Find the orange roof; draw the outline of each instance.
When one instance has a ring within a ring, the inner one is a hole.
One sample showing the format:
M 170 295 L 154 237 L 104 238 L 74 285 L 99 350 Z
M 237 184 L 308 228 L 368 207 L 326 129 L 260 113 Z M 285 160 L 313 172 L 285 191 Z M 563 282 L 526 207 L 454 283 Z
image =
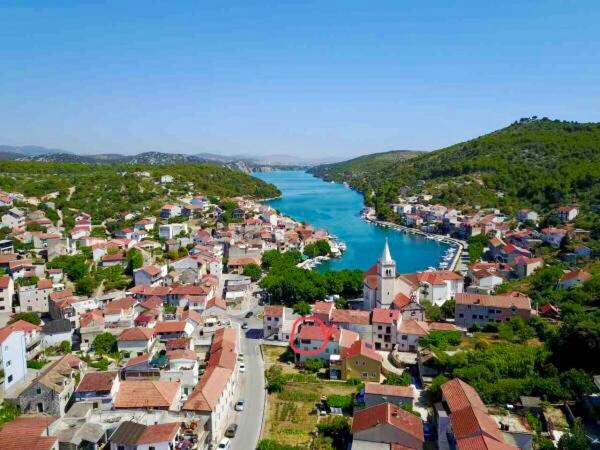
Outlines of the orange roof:
M 438 271 L 421 272 L 417 274 L 417 278 L 420 282 L 424 282 L 435 285 L 436 284 L 443 284 L 447 281 L 456 280 L 463 280 L 464 278 L 460 275 L 454 272 L 450 271 L 444 271 L 436 270 Z
M 460 379 L 456 378 L 441 385 L 441 388 L 443 399 L 446 402 L 451 413 L 470 407 L 478 408 L 487 413 L 487 409 L 475 389 L 471 386 Z
M 188 411 L 212 411 L 216 405 L 218 400 L 225 388 L 232 373 L 231 370 L 220 367 L 209 367 L 207 369 L 183 406 L 181 410 Z
M 81 314 L 80 319 L 80 327 L 85 327 L 93 323 L 104 324 L 103 312 L 97 309 Z
M 56 291 L 49 294 L 49 299 L 52 300 L 58 300 L 73 296 L 73 292 L 69 289 L 67 289 L 60 291 Z
M 485 436 L 473 436 L 475 437 L 463 438 L 457 440 L 456 445 L 458 450 L 516 450 L 519 448 L 496 440 Z
M 45 436 L 47 427 L 58 419 L 51 416 L 21 416 L 3 425 L 0 431 L 0 441 L 2 444 L 2 450 L 51 450 L 59 439 L 55 436 Z
M 195 360 L 197 359 L 197 355 L 193 350 L 185 349 L 177 349 L 179 350 L 175 350 L 167 351 L 166 355 L 169 360 L 180 359 L 184 359 Z
M 315 302 L 312 308 L 312 313 L 314 314 L 318 314 L 330 316 L 331 313 L 335 307 L 334 303 L 332 302 L 316 301 L 318 302 Z
M 50 289 L 53 287 L 53 283 L 52 280 L 46 279 L 40 279 L 37 283 L 37 289 Z
M 264 316 L 269 316 L 282 317 L 284 312 L 284 307 L 282 306 L 274 306 L 268 305 L 264 307 Z
M 526 296 L 515 296 L 510 294 L 498 295 L 491 295 L 472 293 L 457 293 L 455 296 L 456 305 L 478 305 L 501 308 L 509 308 L 516 307 L 517 309 L 530 310 L 531 308 L 531 299 Z
M 350 323 L 355 324 L 366 325 L 370 324 L 370 314 L 368 311 L 356 310 L 348 310 L 334 309 L 332 315 L 332 321 L 339 323 Z
M 212 308 L 213 307 L 217 307 L 224 310 L 227 308 L 225 300 L 219 297 L 214 297 L 208 301 L 206 305 L 206 309 Z
M 43 328 L 42 327 L 31 323 L 24 320 L 20 319 L 8 325 L 7 327 L 10 328 L 14 331 L 22 331 L 26 332 L 39 331 Z
M 148 425 L 140 437 L 136 441 L 137 445 L 167 442 L 172 441 L 181 427 L 180 422 L 174 422 L 172 423 L 167 423 L 151 425 Z
M 411 303 L 411 299 L 409 297 L 402 293 L 398 293 L 395 297 L 393 301 L 393 307 L 399 310 L 409 305 Z
M 593 277 L 592 276 L 589 272 L 588 272 L 582 269 L 578 269 L 567 273 L 561 276 L 560 281 L 565 281 L 577 279 L 582 281 L 586 281 Z
M 423 442 L 424 440 L 423 423 L 421 419 L 397 406 L 389 403 L 383 403 L 378 405 L 355 411 L 352 426 L 352 433 L 358 433 L 365 430 L 371 429 L 384 424 L 390 425 L 415 438 Z
M 118 377 L 118 372 L 90 372 L 85 374 L 81 381 L 77 387 L 75 392 L 107 392 L 111 391 L 114 382 Z
M 117 340 L 122 342 L 125 341 L 147 341 L 151 339 L 153 335 L 153 330 L 148 328 L 135 327 L 133 328 L 129 328 L 122 331 Z
M 454 434 L 457 439 L 468 438 L 477 435 L 485 435 L 498 441 L 503 443 L 503 436 L 497 424 L 487 412 L 480 409 L 469 406 L 469 407 L 453 412 L 450 417 Z
M 396 323 L 401 319 L 401 315 L 400 311 L 396 310 L 378 308 L 372 309 L 372 323 L 380 323 L 391 324 Z
M 357 340 L 347 349 L 342 349 L 341 355 L 342 359 L 347 358 L 352 358 L 357 356 L 361 356 L 380 362 L 382 361 L 382 356 L 374 350 L 373 344 L 371 342 L 367 342 L 363 340 Z
M 154 334 L 167 333 L 174 333 L 181 332 L 185 331 L 186 321 L 168 321 L 166 322 L 158 322 L 154 329 Z
M 140 380 L 130 381 L 126 380 L 121 382 L 117 396 L 115 400 L 115 407 L 120 408 L 158 408 L 167 409 L 176 401 L 180 386 L 178 382 Z
M 104 310 L 104 314 L 112 314 L 119 313 L 123 310 L 127 310 L 133 307 L 137 302 L 135 299 L 128 297 L 116 299 L 105 305 Z

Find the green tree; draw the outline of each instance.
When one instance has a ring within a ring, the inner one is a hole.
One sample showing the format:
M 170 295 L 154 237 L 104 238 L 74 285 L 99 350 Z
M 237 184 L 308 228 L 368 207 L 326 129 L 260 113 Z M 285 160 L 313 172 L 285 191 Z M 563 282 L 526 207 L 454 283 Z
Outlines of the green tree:
M 304 316 L 310 315 L 311 311 L 311 307 L 310 304 L 304 301 L 299 301 L 301 302 L 298 302 L 293 305 L 293 309 L 294 313 Z
M 66 341 L 62 341 L 59 345 L 59 352 L 63 354 L 66 354 L 71 352 L 71 344 L 70 342 L 65 340 Z
M 246 266 L 245 266 L 243 271 L 243 275 L 246 276 L 250 277 L 252 282 L 256 282 L 260 279 L 262 275 L 262 271 L 259 265 L 255 264 L 250 264 Z
M 9 323 L 13 323 L 19 320 L 23 320 L 27 322 L 31 323 L 35 325 L 39 325 L 41 324 L 41 320 L 38 314 L 34 312 L 21 312 L 13 315 Z
M 304 367 L 307 371 L 315 373 L 320 371 L 320 370 L 324 368 L 324 364 L 322 360 L 318 358 L 307 358 L 304 363 Z
M 95 280 L 91 276 L 87 275 L 75 282 L 75 293 L 79 295 L 83 295 L 88 296 L 93 293 L 96 286 Z
M 127 268 L 129 273 L 133 273 L 133 271 L 144 266 L 144 259 L 142 253 L 137 249 L 133 248 L 128 251 L 127 256 Z
M 350 437 L 350 425 L 347 417 L 343 416 L 329 416 L 320 421 L 317 425 L 317 429 L 323 436 L 331 437 L 335 448 L 338 449 L 345 449 Z
M 384 380 L 383 384 L 390 385 L 409 386 L 411 383 L 411 377 L 407 370 L 400 374 L 396 374 L 391 372 L 387 375 L 385 380 Z
M 590 444 L 588 440 L 580 420 L 577 420 L 573 426 L 570 433 L 566 433 L 562 435 L 559 441 L 557 446 L 558 450 L 586 450 L 590 449 Z
M 92 349 L 95 353 L 102 354 L 109 354 L 113 352 L 117 351 L 117 338 L 112 334 L 108 332 L 105 332 L 98 335 L 94 340 L 92 344 Z

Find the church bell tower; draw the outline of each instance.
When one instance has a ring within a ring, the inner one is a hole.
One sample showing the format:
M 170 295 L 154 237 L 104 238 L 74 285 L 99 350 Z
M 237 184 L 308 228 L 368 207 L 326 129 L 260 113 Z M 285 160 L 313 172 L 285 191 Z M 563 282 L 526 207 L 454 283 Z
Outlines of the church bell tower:
M 384 247 L 381 257 L 378 262 L 378 275 L 377 302 L 379 307 L 388 308 L 394 300 L 395 292 L 396 264 L 394 260 L 392 259 L 387 238 L 386 239 Z

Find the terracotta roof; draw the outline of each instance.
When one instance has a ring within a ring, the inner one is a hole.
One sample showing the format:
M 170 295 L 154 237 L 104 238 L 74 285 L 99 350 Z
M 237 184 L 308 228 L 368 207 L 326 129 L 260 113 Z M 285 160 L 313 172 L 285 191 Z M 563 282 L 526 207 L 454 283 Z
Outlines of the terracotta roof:
M 205 288 L 201 286 L 189 285 L 171 285 L 170 295 L 201 295 L 206 294 Z
M 491 295 L 472 293 L 457 293 L 455 296 L 456 305 L 480 305 L 501 308 L 509 308 L 516 307 L 517 309 L 530 310 L 531 308 L 531 301 L 529 297 L 525 296 L 516 296 L 508 294 L 500 295 Z
M 485 436 L 474 436 L 474 437 L 458 439 L 456 443 L 457 450 L 516 450 L 519 448 L 496 440 Z
M 136 300 L 130 297 L 126 297 L 124 298 L 116 299 L 112 301 L 104 306 L 104 314 L 112 314 L 119 313 L 124 310 L 127 310 L 133 307 L 137 302 Z
M 399 397 L 414 398 L 415 394 L 413 386 L 386 385 L 373 382 L 370 382 L 365 385 L 365 394 L 392 396 Z
M 161 273 L 161 269 L 159 267 L 152 265 L 145 265 L 147 266 L 143 266 L 140 270 L 145 272 L 151 276 L 155 276 Z
M 469 406 L 469 407 L 453 412 L 450 416 L 453 432 L 456 439 L 468 438 L 478 435 L 485 435 L 498 441 L 503 443 L 503 435 L 496 422 L 483 410 Z
M 125 367 L 129 367 L 135 365 L 146 362 L 150 359 L 150 355 L 146 353 L 142 355 L 130 358 L 124 365 Z
M 396 323 L 401 319 L 401 315 L 400 311 L 396 310 L 378 308 L 372 309 L 372 323 L 380 323 L 391 324 Z
M 581 269 L 579 269 L 566 273 L 560 277 L 560 281 L 566 281 L 571 280 L 578 279 L 582 281 L 586 281 L 593 277 L 592 276 L 589 272 Z
M 52 280 L 48 279 L 40 279 L 37 283 L 37 289 L 50 289 L 53 287 L 53 283 Z
M 219 297 L 214 297 L 208 301 L 206 305 L 206 309 L 212 308 L 213 307 L 217 307 L 223 310 L 226 310 L 227 308 L 225 300 Z
M 223 392 L 232 374 L 231 370 L 220 367 L 209 367 L 205 372 L 185 403 L 181 410 L 190 411 L 204 411 L 208 412 L 213 410 L 216 405 L 219 398 Z
M 476 391 L 472 386 L 457 378 L 455 378 L 441 385 L 441 388 L 443 399 L 446 402 L 451 413 L 470 407 L 478 408 L 487 413 L 487 409 Z
M 80 327 L 85 327 L 89 325 L 94 323 L 99 324 L 104 324 L 104 319 L 102 311 L 96 309 L 80 315 Z
M 167 333 L 174 333 L 186 331 L 185 330 L 186 321 L 168 321 L 166 322 L 158 322 L 154 328 L 154 334 Z
M 13 330 L 14 331 L 25 331 L 23 332 L 42 331 L 42 327 L 38 325 L 33 324 L 24 320 L 20 319 L 6 326 L 9 328 Z
M 49 450 L 54 447 L 59 438 L 55 436 L 45 436 L 47 429 L 58 418 L 50 416 L 21 416 L 3 425 L 0 429 L 0 441 L 2 445 L 2 450 Z
M 177 399 L 176 397 L 179 391 L 180 384 L 176 382 L 140 380 L 130 381 L 125 380 L 121 382 L 118 394 L 115 400 L 115 407 L 120 408 L 169 408 Z
M 186 349 L 180 349 L 176 350 L 173 350 L 167 351 L 166 355 L 169 360 L 182 359 L 194 360 L 194 362 L 197 358 L 197 354 L 192 350 Z
M 0 277 L 0 289 L 7 289 L 10 284 L 11 280 L 11 278 L 9 275 L 5 275 Z
M 67 289 L 60 291 L 56 291 L 49 294 L 49 299 L 52 300 L 58 300 L 73 296 L 73 292 L 69 289 Z
M 325 315 L 329 316 L 335 308 L 335 304 L 332 302 L 316 301 L 318 302 L 315 302 L 312 308 L 312 313 L 314 314 L 318 314 Z
M 170 351 L 170 350 L 189 349 L 190 347 L 190 343 L 191 339 L 187 338 L 173 338 L 175 339 L 171 339 L 167 340 L 165 345 L 167 350 Z
M 181 427 L 180 422 L 175 422 L 171 423 L 165 423 L 146 426 L 145 430 L 137 440 L 137 445 L 146 444 L 169 442 L 174 439 Z
M 429 328 L 426 322 L 409 319 L 406 320 L 404 320 L 400 323 L 399 332 L 403 334 L 407 334 L 420 336 L 424 336 L 428 334 Z
M 362 325 L 366 325 L 370 324 L 370 314 L 368 311 L 356 310 L 349 310 L 335 309 L 332 313 L 332 321 L 339 323 L 349 323 Z
M 429 329 L 429 331 L 458 331 L 457 327 L 453 324 L 452 323 L 438 322 L 428 322 L 427 325 Z
M 13 332 L 15 330 L 13 330 L 9 327 L 3 327 L 5 328 L 0 328 L 0 344 L 4 342 Z
M 389 403 L 385 403 L 355 411 L 352 426 L 352 434 L 374 428 L 380 425 L 387 424 L 402 431 L 423 442 L 424 440 L 423 423 L 421 419 L 397 406 Z
M 18 255 L 14 254 L 0 254 L 0 264 L 6 264 L 12 261 L 14 261 L 18 259 Z
M 122 331 L 117 340 L 122 342 L 125 341 L 147 341 L 151 339 L 153 335 L 153 330 L 148 328 L 135 327 L 133 328 L 129 328 Z
M 106 254 L 101 257 L 101 260 L 104 261 L 121 261 L 125 260 L 125 255 L 121 253 L 116 253 L 114 254 Z
M 153 296 L 149 298 L 140 302 L 140 306 L 141 306 L 146 309 L 152 309 L 160 307 L 163 305 L 163 301 L 160 297 L 156 296 Z
M 371 342 L 367 342 L 363 340 L 358 340 L 353 343 L 348 349 L 343 349 L 341 353 L 342 359 L 347 358 L 352 358 L 360 355 L 361 356 L 380 362 L 382 361 L 382 356 L 378 352 L 374 350 L 374 346 Z
M 118 372 L 87 372 L 84 376 L 76 389 L 76 392 L 109 392 L 112 388 L 114 382 L 118 377 Z
M 409 297 L 402 293 L 398 293 L 395 297 L 393 301 L 393 307 L 399 310 L 409 305 L 411 303 L 411 299 Z
M 435 271 L 423 272 L 417 273 L 417 277 L 420 282 L 424 282 L 435 285 L 436 284 L 443 284 L 447 281 L 456 280 L 463 280 L 464 278 L 460 275 L 454 272 L 450 271 Z
M 282 306 L 274 306 L 268 305 L 264 307 L 264 316 L 271 316 L 282 317 L 284 312 L 284 307 Z

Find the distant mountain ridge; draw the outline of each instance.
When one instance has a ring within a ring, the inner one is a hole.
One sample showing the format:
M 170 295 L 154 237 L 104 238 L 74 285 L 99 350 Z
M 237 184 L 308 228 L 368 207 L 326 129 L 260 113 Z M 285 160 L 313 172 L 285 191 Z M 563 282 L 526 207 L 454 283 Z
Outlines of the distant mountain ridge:
M 334 158 L 304 158 L 282 154 L 259 156 L 245 154 L 233 155 L 222 155 L 206 152 L 194 154 L 173 153 L 149 151 L 131 155 L 126 155 L 114 153 L 80 154 L 64 150 L 31 145 L 21 146 L 0 145 L 0 160 L 27 160 L 51 162 L 66 162 L 97 164 L 121 163 L 163 165 L 168 164 L 195 163 L 212 163 L 221 164 L 233 167 L 245 167 L 250 170 L 266 166 L 286 168 L 293 167 L 306 167 L 338 160 Z

